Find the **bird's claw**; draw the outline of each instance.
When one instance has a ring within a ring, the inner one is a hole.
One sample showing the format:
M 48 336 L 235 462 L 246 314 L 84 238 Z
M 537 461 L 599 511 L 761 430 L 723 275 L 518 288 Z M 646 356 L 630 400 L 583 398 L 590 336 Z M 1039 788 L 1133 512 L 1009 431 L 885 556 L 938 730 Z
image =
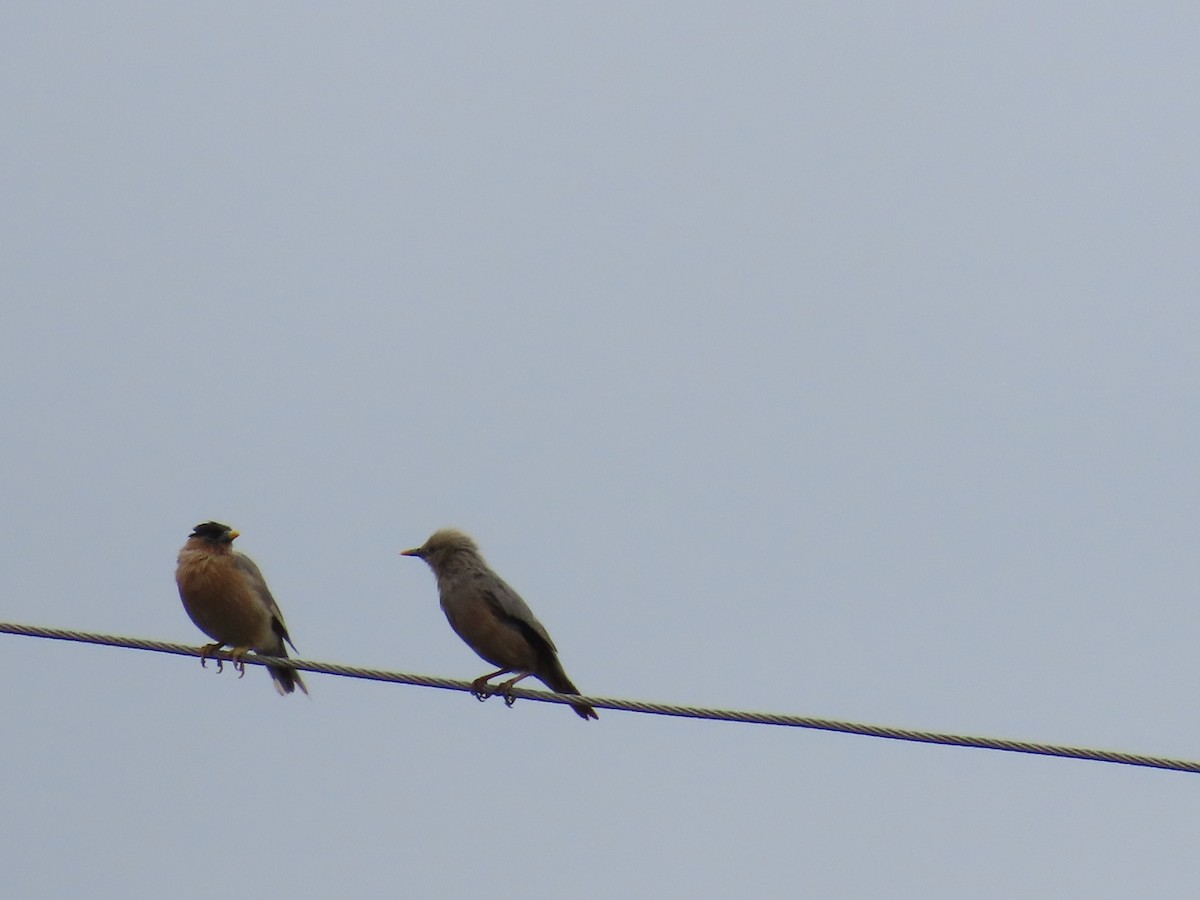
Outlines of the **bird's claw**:
M 223 672 L 223 661 L 221 657 L 215 656 L 215 654 L 223 645 L 220 643 L 213 643 L 204 645 L 200 649 L 200 659 L 202 667 L 206 667 L 206 663 L 209 658 L 215 658 L 217 665 L 217 673 Z
M 471 693 L 478 701 L 484 702 L 492 695 L 492 686 L 484 679 L 477 679 L 471 683 Z
M 520 676 L 508 680 L 498 685 L 496 691 L 503 696 L 506 706 L 510 709 L 515 704 L 517 697 L 514 692 L 514 688 L 516 684 L 524 676 Z
M 245 671 L 245 667 L 244 658 L 249 651 L 249 648 L 234 648 L 230 653 L 231 659 L 234 669 L 238 674 L 239 679 L 244 677 Z

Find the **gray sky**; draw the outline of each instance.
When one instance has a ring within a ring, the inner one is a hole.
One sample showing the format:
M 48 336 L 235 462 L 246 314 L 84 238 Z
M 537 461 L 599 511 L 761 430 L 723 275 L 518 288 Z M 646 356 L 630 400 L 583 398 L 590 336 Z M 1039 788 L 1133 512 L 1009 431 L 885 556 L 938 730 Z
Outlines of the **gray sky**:
M 0 31 L 0 215 L 3 541 L 1 619 L 199 643 L 171 581 L 176 551 L 198 521 L 228 521 L 267 575 L 304 657 L 463 678 L 488 671 L 446 626 L 426 566 L 396 555 L 444 524 L 465 528 L 553 633 L 570 677 L 593 694 L 793 713 L 1200 758 L 1198 580 L 1200 128 L 1196 4 L 870 4 L 9 4 Z M 1196 776 L 825 734 L 607 713 L 585 725 L 564 708 L 311 676 L 312 697 L 277 698 L 264 672 L 218 676 L 189 659 L 0 636 L 6 694 L 0 835 L 7 893 L 21 897 L 207 898 L 232 886 L 261 896 L 626 897 L 1191 896 L 1199 879 Z

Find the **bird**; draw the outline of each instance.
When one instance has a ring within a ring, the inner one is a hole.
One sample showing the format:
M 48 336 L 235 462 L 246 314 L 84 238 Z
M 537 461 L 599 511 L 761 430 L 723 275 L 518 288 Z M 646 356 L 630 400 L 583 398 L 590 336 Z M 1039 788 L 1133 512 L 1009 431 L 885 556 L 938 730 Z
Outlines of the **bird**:
M 232 544 L 240 533 L 219 522 L 209 521 L 196 526 L 179 552 L 176 573 L 176 582 L 185 611 L 197 627 L 216 641 L 201 648 L 201 664 L 223 646 L 229 645 L 236 670 L 244 676 L 244 657 L 251 650 L 265 655 L 288 658 L 285 642 L 295 650 L 280 611 L 258 566 L 246 555 L 233 549 Z M 268 671 L 280 695 L 291 694 L 297 687 L 307 695 L 307 689 L 297 670 L 269 665 Z
M 501 668 L 472 681 L 472 693 L 482 701 L 494 692 L 503 695 L 509 707 L 516 701 L 511 688 L 531 674 L 556 693 L 580 694 L 563 669 L 554 642 L 519 594 L 489 568 L 473 539 L 458 529 L 444 528 L 434 532 L 420 547 L 402 551 L 401 555 L 423 559 L 435 574 L 442 608 L 453 630 L 484 660 Z M 581 702 L 570 705 L 582 719 L 597 719 L 598 715 L 592 706 Z M 515 673 L 516 677 L 495 686 L 488 684 L 490 678 Z

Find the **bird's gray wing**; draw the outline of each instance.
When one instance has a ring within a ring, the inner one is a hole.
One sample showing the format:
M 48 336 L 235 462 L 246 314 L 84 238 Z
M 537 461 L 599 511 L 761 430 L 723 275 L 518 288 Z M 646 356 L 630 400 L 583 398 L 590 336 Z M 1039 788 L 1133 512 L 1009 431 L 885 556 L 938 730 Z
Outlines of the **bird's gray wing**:
M 499 609 L 504 615 L 529 629 L 548 646 L 552 652 L 557 653 L 557 648 L 544 627 L 537 619 L 519 594 L 500 578 L 493 575 L 488 584 L 482 585 L 484 595 L 493 606 Z
M 235 552 L 233 556 L 238 569 L 245 575 L 254 592 L 270 611 L 273 619 L 272 623 L 273 629 L 280 638 L 296 649 L 288 633 L 282 613 L 267 585 L 264 577 L 256 564 L 252 559 L 243 553 Z

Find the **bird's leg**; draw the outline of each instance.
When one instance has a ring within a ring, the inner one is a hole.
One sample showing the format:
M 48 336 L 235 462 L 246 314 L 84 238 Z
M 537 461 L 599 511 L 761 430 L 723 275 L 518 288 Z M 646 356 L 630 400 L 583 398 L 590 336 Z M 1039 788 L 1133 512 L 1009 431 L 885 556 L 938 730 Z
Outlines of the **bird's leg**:
M 223 641 L 214 643 L 206 644 L 200 648 L 200 659 L 202 667 L 206 667 L 206 660 L 213 657 L 216 651 L 220 650 L 224 645 Z M 223 672 L 223 662 L 221 658 L 216 657 L 217 667 L 217 673 Z
M 516 698 L 512 691 L 513 687 L 519 682 L 533 673 L 525 672 L 512 679 L 504 682 L 496 687 L 496 692 L 504 697 L 505 705 L 510 708 L 514 705 Z
M 234 670 L 239 673 L 239 678 L 244 677 L 245 667 L 244 658 L 251 648 L 248 646 L 231 648 L 230 655 L 233 662 Z
M 501 675 L 508 674 L 513 670 L 505 668 L 496 671 L 480 677 L 471 682 L 471 693 L 480 703 L 484 701 L 495 692 L 493 686 L 488 684 L 489 679 Z

